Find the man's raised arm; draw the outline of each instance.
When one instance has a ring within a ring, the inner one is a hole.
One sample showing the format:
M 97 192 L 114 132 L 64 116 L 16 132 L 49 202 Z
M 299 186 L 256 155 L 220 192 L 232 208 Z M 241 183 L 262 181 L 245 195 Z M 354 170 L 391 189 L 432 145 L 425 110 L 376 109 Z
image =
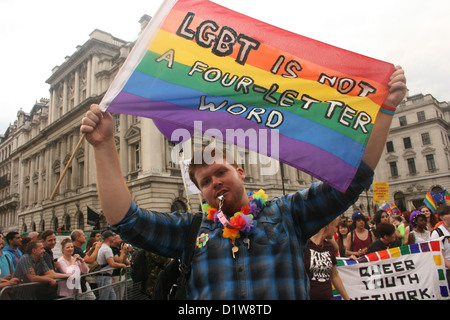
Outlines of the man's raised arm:
M 379 111 L 378 115 L 370 137 L 362 160 L 368 164 L 374 171 L 380 159 L 386 143 L 389 133 L 393 116 L 394 115 Z M 393 110 L 401 103 L 405 96 L 407 91 L 406 82 L 406 78 L 403 70 L 401 67 L 397 66 L 390 79 L 389 85 L 389 93 L 384 103 L 384 107 Z
M 86 140 L 94 147 L 94 156 L 96 168 L 97 188 L 102 209 L 108 223 L 112 225 L 116 224 L 121 221 L 127 212 L 130 206 L 132 198 L 123 176 L 113 135 L 114 131 L 113 118 L 109 113 L 103 113 L 98 105 L 91 105 L 90 109 L 82 120 L 80 132 L 86 135 Z

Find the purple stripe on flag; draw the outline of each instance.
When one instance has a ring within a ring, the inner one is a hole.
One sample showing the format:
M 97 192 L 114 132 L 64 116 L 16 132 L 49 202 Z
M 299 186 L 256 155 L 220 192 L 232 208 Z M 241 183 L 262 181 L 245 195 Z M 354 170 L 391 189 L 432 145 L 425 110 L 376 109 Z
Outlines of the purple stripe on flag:
M 424 242 L 419 244 L 421 249 L 421 252 L 427 252 L 431 251 L 429 245 L 429 243 L 428 242 Z
M 175 128 L 184 128 L 192 134 L 194 121 L 200 121 L 203 134 L 209 130 L 218 130 L 218 126 L 232 130 L 241 129 L 245 132 L 249 129 L 259 130 L 266 128 L 254 122 L 229 114 L 192 110 L 186 113 L 186 108 L 180 107 L 170 103 L 153 101 L 121 91 L 107 109 L 108 112 L 119 113 L 126 109 L 126 113 L 149 118 L 155 120 L 158 128 L 168 139 Z M 270 131 L 267 135 L 268 143 L 264 144 L 265 150 L 260 150 L 258 144 L 249 146 L 249 139 L 245 139 L 245 144 L 240 146 L 271 157 L 278 154 L 278 159 L 282 162 L 297 168 L 313 176 L 328 177 L 327 184 L 343 192 L 347 189 L 357 169 L 339 158 L 313 145 L 304 142 L 279 135 L 279 145 L 273 145 L 277 150 L 271 150 L 270 137 Z M 311 171 L 297 165 L 298 163 L 307 168 L 313 168 Z M 192 123 L 192 126 L 183 125 L 183 123 Z M 226 142 L 233 143 L 228 137 Z M 221 136 L 226 137 L 225 130 Z M 316 159 L 321 159 L 320 165 Z

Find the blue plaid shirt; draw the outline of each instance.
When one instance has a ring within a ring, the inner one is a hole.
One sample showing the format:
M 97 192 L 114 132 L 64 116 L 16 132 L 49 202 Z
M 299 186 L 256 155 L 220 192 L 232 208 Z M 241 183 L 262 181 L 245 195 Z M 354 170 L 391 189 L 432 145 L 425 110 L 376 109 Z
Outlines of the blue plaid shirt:
M 304 269 L 303 254 L 308 239 L 341 214 L 355 202 L 362 191 L 370 187 L 373 177 L 373 171 L 365 163 L 361 163 L 357 173 L 346 193 L 342 193 L 321 182 L 313 183 L 310 188 L 268 201 L 265 208 L 258 215 L 251 233 L 236 240 L 238 251 L 233 259 L 231 240 L 222 237 L 222 225 L 204 218 L 198 236 L 207 243 L 203 245 L 196 245 L 188 288 L 188 299 L 215 299 L 219 300 L 238 299 L 308 299 L 309 281 Z M 141 209 L 133 202 L 123 221 L 111 228 L 133 245 L 167 257 L 182 258 L 185 244 L 184 238 L 192 221 L 193 213 L 165 213 Z M 243 242 L 246 236 L 250 241 L 250 245 Z

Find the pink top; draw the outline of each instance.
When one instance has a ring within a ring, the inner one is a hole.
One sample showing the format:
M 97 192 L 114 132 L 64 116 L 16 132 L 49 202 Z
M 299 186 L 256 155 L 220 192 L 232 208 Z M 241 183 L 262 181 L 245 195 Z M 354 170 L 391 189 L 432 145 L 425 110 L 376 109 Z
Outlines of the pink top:
M 70 296 L 74 294 L 74 289 L 78 289 L 78 292 L 81 293 L 80 275 L 85 273 L 89 270 L 82 270 L 84 269 L 80 261 L 76 261 L 75 265 L 73 265 L 62 256 L 57 260 L 59 264 L 58 271 L 59 272 L 67 274 L 72 274 L 72 276 L 67 279 L 63 279 L 58 281 L 58 296 Z

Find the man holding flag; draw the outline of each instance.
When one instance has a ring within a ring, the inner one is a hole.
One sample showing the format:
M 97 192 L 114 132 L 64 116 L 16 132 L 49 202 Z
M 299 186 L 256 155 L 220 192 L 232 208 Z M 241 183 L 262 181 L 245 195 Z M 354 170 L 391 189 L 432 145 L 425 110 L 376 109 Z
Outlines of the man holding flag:
M 308 283 L 303 264 L 303 251 L 309 238 L 342 213 L 358 199 L 360 193 L 370 187 L 373 179 L 373 172 L 381 156 L 389 131 L 393 113 L 406 94 L 406 80 L 402 68 L 396 67 L 387 84 L 387 96 L 382 103 L 384 112 L 378 112 L 360 164 L 347 189 L 339 191 L 322 182 L 315 183 L 309 188 L 270 201 L 263 190 L 247 193 L 244 184 L 245 172 L 220 149 L 207 150 L 197 159 L 195 151 L 189 170 L 190 177 L 199 189 L 207 203 L 204 207 L 208 215 L 203 220 L 199 230 L 187 288 L 187 299 L 308 299 Z M 97 105 L 93 105 L 82 120 L 81 132 L 86 135 L 86 140 L 93 146 L 96 166 L 98 192 L 103 212 L 112 229 L 133 245 L 167 257 L 182 259 L 185 251 L 185 237 L 193 219 L 193 213 L 162 213 L 139 208 L 133 201 L 121 171 L 113 135 L 114 129 L 112 116 Z M 195 18 L 188 15 L 188 19 L 178 32 L 189 38 L 191 30 L 188 26 Z M 300 156 L 304 150 L 292 148 L 295 157 Z M 249 45 L 249 39 L 242 36 L 241 46 Z M 224 28 L 220 40 L 231 39 L 223 34 L 230 31 Z M 212 162 L 206 161 L 207 154 L 214 157 Z M 203 27 L 216 28 L 204 22 Z M 125 93 L 121 98 L 131 96 Z
M 387 138 L 392 116 L 381 112 L 368 145 L 360 169 L 348 191 L 344 194 L 321 183 L 317 183 L 306 190 L 284 197 L 280 206 L 289 204 L 296 208 L 292 215 L 301 215 L 302 219 L 292 218 L 299 224 L 291 227 L 296 234 L 285 234 L 286 238 L 268 232 L 266 241 L 255 240 L 248 250 L 249 257 L 261 246 L 269 246 L 285 241 L 293 241 L 292 237 L 297 236 L 295 252 L 290 252 L 290 258 L 292 266 L 285 266 L 292 271 L 290 275 L 294 281 L 274 281 L 277 275 L 262 273 L 268 278 L 266 290 L 254 290 L 252 281 L 247 278 L 244 292 L 238 289 L 239 272 L 244 274 L 243 265 L 235 269 L 240 271 L 225 273 L 231 277 L 222 283 L 211 284 L 218 266 L 201 269 L 197 267 L 195 257 L 188 289 L 188 297 L 200 299 L 238 299 L 242 298 L 263 299 L 308 299 L 306 280 L 302 267 L 303 259 L 301 252 L 307 239 L 344 211 L 358 199 L 359 194 L 371 185 L 374 172 Z M 104 214 L 108 221 L 123 238 L 136 246 L 145 248 L 162 255 L 170 255 L 175 258 L 181 258 L 184 248 L 183 237 L 192 219 L 192 214 L 182 214 L 168 215 L 149 211 L 153 217 L 149 221 L 140 209 L 134 204 L 122 174 L 113 135 L 113 118 L 107 113 L 102 113 L 98 105 L 93 105 L 82 121 L 81 132 L 86 134 L 87 141 L 94 147 L 97 176 L 97 187 Z M 200 168 L 194 176 L 207 202 L 218 209 L 220 205 L 218 194 L 225 190 L 223 212 L 229 218 L 248 202 L 243 182 L 245 175 L 244 171 L 227 164 L 212 164 Z M 398 68 L 393 74 L 389 85 L 390 93 L 385 102 L 394 108 L 403 100 L 406 90 L 406 80 L 402 69 Z M 235 268 L 237 259 L 233 257 L 231 248 L 221 266 L 230 269 Z M 258 265 L 247 267 L 251 270 L 262 272 L 268 265 L 260 259 L 251 260 L 247 263 Z M 230 245 L 225 242 L 217 248 L 206 246 L 211 251 L 225 251 L 227 247 L 236 247 L 236 243 Z M 209 256 L 218 254 L 208 254 L 196 253 L 208 263 Z M 204 233 L 212 227 L 204 223 L 199 232 Z M 269 224 L 280 223 L 267 217 L 265 222 Z M 170 234 L 174 239 L 165 238 L 161 233 Z M 258 221 L 257 225 L 264 229 L 264 221 Z M 165 226 L 165 230 L 156 231 L 160 226 Z M 283 253 L 272 251 L 277 257 Z M 225 272 L 217 272 L 221 279 Z M 323 215 L 319 221 L 313 217 Z M 270 207 L 266 206 L 259 216 Z M 220 225 L 216 223 L 216 228 L 221 229 Z M 269 256 L 263 261 L 270 261 Z M 195 248 L 199 251 L 205 248 Z

